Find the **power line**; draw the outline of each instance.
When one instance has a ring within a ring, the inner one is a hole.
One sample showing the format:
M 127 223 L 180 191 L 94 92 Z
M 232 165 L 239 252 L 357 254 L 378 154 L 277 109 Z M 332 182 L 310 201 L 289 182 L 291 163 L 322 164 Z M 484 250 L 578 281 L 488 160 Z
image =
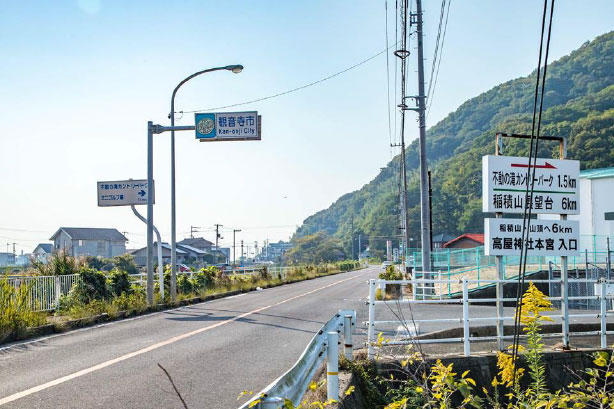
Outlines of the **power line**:
M 431 73 L 431 77 L 429 81 L 429 90 L 427 94 L 428 108 L 426 115 L 428 119 L 428 117 L 430 110 L 432 106 L 432 100 L 434 97 L 438 76 L 439 71 L 442 58 L 443 48 L 445 41 L 448 20 L 451 0 L 448 0 L 448 4 L 446 14 L 442 37 L 441 38 L 441 46 L 438 45 L 439 51 L 439 56 L 437 59 L 437 68 L 433 79 L 433 70 Z M 442 5 L 442 14 L 440 17 L 440 21 L 438 33 L 438 38 L 437 43 L 439 43 L 439 32 L 441 29 L 441 18 L 443 15 L 443 4 Z M 433 61 L 433 68 L 435 64 L 435 58 Z M 443 0 L 442 4 L 445 3 L 445 0 Z M 432 92 L 430 91 L 432 86 Z
M 182 114 L 185 113 L 208 112 L 222 109 L 235 107 L 254 103 L 278 97 L 292 93 L 326 81 L 336 77 L 360 66 L 370 61 L 383 54 L 396 45 L 395 43 L 389 47 L 366 59 L 345 69 L 323 78 L 289 90 L 268 96 L 233 104 L 218 107 L 187 111 L 177 111 Z
M 551 0 L 549 23 L 544 61 L 544 71 L 541 77 L 542 82 L 539 109 L 539 113 L 537 113 L 537 107 L 540 84 L 540 74 L 546 17 L 547 11 L 548 0 L 544 0 L 541 34 L 536 79 L 529 157 L 529 165 L 527 168 L 527 180 L 532 182 L 527 184 L 525 195 L 525 203 L 523 215 L 523 226 L 521 239 L 522 243 L 516 299 L 517 311 L 514 322 L 513 351 L 512 355 L 513 371 L 513 382 L 515 388 L 516 380 L 516 362 L 518 354 L 520 331 L 520 319 L 522 311 L 521 295 L 525 280 L 528 251 L 527 243 L 529 238 L 532 206 L 528 205 L 530 196 L 533 198 L 536 160 L 538 152 L 541 121 L 545 91 L 545 83 L 547 71 L 553 14 L 555 0 Z

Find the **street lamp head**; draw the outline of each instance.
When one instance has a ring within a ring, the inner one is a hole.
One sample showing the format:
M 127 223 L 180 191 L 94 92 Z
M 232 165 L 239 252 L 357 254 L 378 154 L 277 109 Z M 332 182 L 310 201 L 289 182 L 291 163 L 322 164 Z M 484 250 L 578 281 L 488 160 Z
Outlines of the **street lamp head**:
M 228 65 L 230 66 L 226 66 L 225 69 L 231 71 L 236 74 L 240 73 L 243 69 L 244 67 L 241 65 Z

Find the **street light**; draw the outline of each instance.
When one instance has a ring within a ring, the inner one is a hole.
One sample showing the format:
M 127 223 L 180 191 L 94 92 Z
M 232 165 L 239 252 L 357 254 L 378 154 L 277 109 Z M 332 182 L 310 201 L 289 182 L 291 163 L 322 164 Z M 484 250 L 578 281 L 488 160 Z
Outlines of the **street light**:
M 170 287 L 171 299 L 173 302 L 176 298 L 176 201 L 175 178 L 175 133 L 173 128 L 171 131 L 171 278 Z M 229 65 L 225 66 L 206 69 L 195 73 L 187 77 L 178 84 L 173 91 L 171 99 L 171 108 L 169 116 L 172 128 L 174 127 L 175 117 L 174 103 L 176 94 L 180 87 L 189 80 L 199 75 L 214 71 L 225 70 L 230 71 L 236 74 L 240 73 L 243 69 L 243 65 Z

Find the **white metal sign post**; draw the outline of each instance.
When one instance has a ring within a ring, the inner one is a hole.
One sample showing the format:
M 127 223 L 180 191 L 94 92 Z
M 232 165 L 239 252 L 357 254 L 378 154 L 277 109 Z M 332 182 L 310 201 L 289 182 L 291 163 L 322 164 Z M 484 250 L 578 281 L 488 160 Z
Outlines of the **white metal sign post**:
M 568 255 L 578 255 L 579 230 L 578 222 L 567 221 L 567 214 L 579 214 L 579 161 L 565 160 L 566 152 L 566 138 L 549 136 L 542 139 L 560 141 L 561 160 L 537 158 L 534 164 L 526 157 L 500 156 L 503 137 L 531 139 L 526 135 L 517 135 L 497 134 L 496 155 L 483 156 L 482 170 L 483 212 L 496 212 L 497 219 L 485 219 L 485 250 L 487 255 L 496 255 L 496 266 L 499 280 L 503 279 L 502 256 L 519 254 L 525 245 L 528 255 L 549 256 L 561 256 L 561 272 L 562 280 L 561 291 L 563 319 L 563 345 L 569 346 L 568 270 L 567 259 Z M 523 219 L 501 219 L 503 213 L 523 213 L 529 207 L 532 214 L 560 214 L 560 221 L 530 220 L 526 243 L 522 243 Z M 497 332 L 499 350 L 503 349 L 503 303 L 497 300 Z M 497 299 L 503 298 L 503 283 L 497 283 Z M 527 186 L 533 187 L 532 194 L 527 195 Z M 528 174 L 533 174 L 533 180 L 529 180 Z M 528 172 L 531 166 L 533 172 Z
M 222 141 L 255 140 L 261 140 L 261 118 L 255 110 L 246 112 L 218 113 L 203 113 L 195 114 L 195 125 L 185 126 L 163 126 L 158 124 L 154 125 L 152 121 L 148 121 L 147 132 L 147 181 L 153 187 L 153 135 L 171 131 L 196 131 L 196 140 L 205 141 Z M 153 286 L 153 196 L 147 196 L 147 281 L 148 289 Z M 153 292 L 150 300 L 148 291 L 148 302 L 153 303 Z M 171 287 L 171 298 L 174 291 Z
M 527 256 L 579 256 L 579 221 L 543 220 L 532 220 L 529 229 L 529 236 L 526 242 Z M 519 219 L 485 218 L 484 222 L 485 234 L 485 254 L 491 256 L 516 256 L 523 249 L 522 234 L 523 220 Z
M 533 197 L 529 199 L 533 214 L 579 214 L 579 161 L 571 160 L 555 160 L 538 158 L 535 168 Z M 524 157 L 494 156 L 483 156 L 482 168 L 483 186 L 483 212 L 523 213 L 525 208 L 525 195 L 528 182 L 527 178 L 528 158 Z
M 135 205 L 143 205 L 147 204 L 150 193 L 149 185 L 151 188 L 151 196 L 152 202 L 155 202 L 155 187 L 153 179 L 150 184 L 147 180 L 138 180 L 131 179 L 120 181 L 109 181 L 97 182 L 97 195 L 99 207 L 125 206 L 131 206 L 134 213 L 139 219 L 146 223 L 148 221 L 136 210 Z M 160 245 L 158 245 L 158 265 L 160 292 L 161 297 L 164 298 L 163 271 L 162 254 Z M 153 303 L 153 275 L 152 282 L 147 284 L 147 292 L 148 302 Z M 158 243 L 161 243 L 161 237 L 155 226 L 153 228 L 157 235 Z

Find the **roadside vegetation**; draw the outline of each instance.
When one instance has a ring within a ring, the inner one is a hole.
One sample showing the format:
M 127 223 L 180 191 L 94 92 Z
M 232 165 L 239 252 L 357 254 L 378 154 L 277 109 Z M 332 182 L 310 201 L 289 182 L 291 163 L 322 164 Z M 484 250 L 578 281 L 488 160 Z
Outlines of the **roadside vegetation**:
M 50 258 L 47 264 L 37 263 L 26 275 L 60 276 L 78 273 L 79 278 L 67 294 L 61 296 L 59 306 L 55 311 L 47 313 L 37 312 L 36 298 L 31 285 L 23 284 L 16 287 L 5 278 L 0 280 L 0 343 L 10 339 L 21 339 L 28 336 L 27 329 L 49 323 L 59 325 L 70 320 L 92 318 L 106 313 L 109 318 L 139 314 L 153 309 L 147 305 L 145 287 L 129 275 L 139 272 L 130 254 L 110 259 L 84 258 L 77 259 L 60 253 Z M 282 277 L 276 270 L 273 274 L 265 266 L 253 274 L 228 274 L 215 267 L 207 267 L 190 273 L 178 274 L 177 281 L 177 301 L 172 304 L 169 297 L 170 291 L 170 268 L 164 273 L 165 299 L 159 297 L 159 283 L 155 281 L 155 309 L 170 308 L 185 300 L 199 301 L 209 296 L 238 291 L 246 291 L 300 281 L 355 269 L 360 267 L 358 262 L 351 261 L 294 266 L 285 270 Z
M 452 363 L 446 365 L 440 359 L 429 365 L 418 344 L 413 344 L 393 353 L 385 345 L 387 340 L 379 333 L 377 348 L 379 352 L 376 361 L 360 360 L 353 362 L 341 359 L 340 368 L 354 373 L 367 407 L 385 409 L 434 408 L 493 408 L 497 409 L 546 408 L 614 408 L 614 355 L 609 351 L 598 351 L 592 355 L 593 366 L 572 374 L 576 380 L 560 390 L 552 391 L 547 388 L 547 375 L 543 357 L 544 345 L 540 331 L 543 323 L 551 319 L 542 313 L 552 309 L 550 300 L 531 283 L 523 297 L 520 320 L 527 338 L 526 347 L 520 346 L 518 356 L 514 358 L 511 349 L 497 354 L 497 374 L 488 385 L 478 385 L 471 376 L 470 370 L 460 374 L 456 372 Z M 388 357 L 388 362 L 400 362 L 384 375 L 378 372 L 378 361 Z

